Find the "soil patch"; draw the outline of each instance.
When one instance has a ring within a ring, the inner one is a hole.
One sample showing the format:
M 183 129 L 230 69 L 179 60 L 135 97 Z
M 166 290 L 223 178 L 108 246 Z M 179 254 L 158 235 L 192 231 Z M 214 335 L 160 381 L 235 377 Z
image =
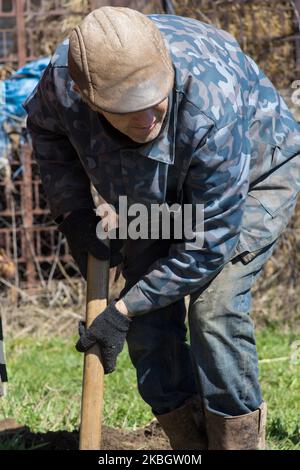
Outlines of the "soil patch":
M 10 448 L 19 448 L 45 450 L 77 450 L 79 443 L 79 431 L 70 432 L 64 431 L 59 431 L 43 433 L 34 433 L 26 426 L 19 425 L 13 418 L 8 418 L 0 422 L 0 445 Z M 171 450 L 170 445 L 158 422 L 154 419 L 150 424 L 145 427 L 133 431 L 102 426 L 102 450 Z

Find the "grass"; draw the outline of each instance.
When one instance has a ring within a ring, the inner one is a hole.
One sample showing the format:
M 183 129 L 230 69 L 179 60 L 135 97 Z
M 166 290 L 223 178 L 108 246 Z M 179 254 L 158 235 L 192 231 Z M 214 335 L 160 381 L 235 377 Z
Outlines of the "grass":
M 82 357 L 74 349 L 75 338 L 50 337 L 37 339 L 28 337 L 20 339 L 11 339 L 7 341 L 6 352 L 9 364 L 10 383 L 7 397 L 0 399 L 0 420 L 6 417 L 13 417 L 20 423 L 27 425 L 34 432 L 54 431 L 63 429 L 70 431 L 78 428 L 81 393 L 82 365 Z M 269 407 L 267 435 L 269 448 L 274 449 L 300 449 L 300 377 L 299 373 L 300 361 L 297 355 L 297 346 L 300 336 L 292 332 L 283 332 L 269 328 L 257 334 L 257 342 L 260 359 L 288 358 L 260 364 L 261 380 L 264 397 Z M 105 377 L 104 423 L 109 426 L 135 429 L 148 423 L 153 417 L 149 408 L 139 396 L 136 385 L 135 371 L 131 365 L 126 348 L 118 358 L 118 368 L 116 372 Z M 15 448 L 21 448 L 22 443 L 15 442 Z M 293 360 L 289 360 L 292 352 Z
M 265 363 L 260 363 L 261 382 L 264 398 L 268 404 L 268 415 L 267 438 L 270 449 L 295 450 L 300 450 L 300 338 L 300 334 L 292 332 L 286 333 L 270 328 L 257 334 L 257 343 L 260 359 L 282 358 L 282 360 Z M 284 360 L 285 356 L 290 359 Z
M 19 422 L 27 425 L 35 432 L 55 431 L 63 429 L 70 431 L 78 427 L 81 395 L 82 371 L 82 362 L 83 358 L 74 348 L 75 338 L 66 339 L 58 337 L 38 339 L 28 338 L 7 341 L 6 354 L 10 366 L 8 370 L 10 380 L 7 397 L 0 399 L 0 419 L 11 416 Z M 128 356 L 125 350 L 118 358 L 118 370 L 112 374 L 105 376 L 105 392 L 104 415 L 105 424 L 109 426 L 132 428 L 146 424 L 151 418 L 151 412 L 139 396 L 136 389 L 135 371 L 130 364 Z

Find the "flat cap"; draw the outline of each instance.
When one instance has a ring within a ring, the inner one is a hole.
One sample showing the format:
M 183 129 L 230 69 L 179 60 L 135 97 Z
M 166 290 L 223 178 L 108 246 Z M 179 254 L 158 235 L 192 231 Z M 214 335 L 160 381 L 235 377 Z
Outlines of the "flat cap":
M 97 109 L 113 113 L 125 113 L 137 111 L 149 108 L 157 104 L 167 97 L 174 83 L 174 70 L 170 54 L 161 33 L 153 21 L 143 14 L 133 9 L 107 6 L 95 10 L 85 17 L 81 23 L 70 33 L 68 63 L 70 76 L 78 86 L 83 97 L 89 105 Z

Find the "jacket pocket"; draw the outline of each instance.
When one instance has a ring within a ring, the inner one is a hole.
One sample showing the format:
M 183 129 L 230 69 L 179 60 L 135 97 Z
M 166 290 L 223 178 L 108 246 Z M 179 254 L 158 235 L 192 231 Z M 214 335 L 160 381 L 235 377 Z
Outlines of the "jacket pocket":
M 271 250 L 269 253 L 269 257 L 271 256 L 275 247 L 276 246 L 274 246 L 277 241 L 277 238 L 270 243 L 252 252 L 247 253 L 239 255 L 234 258 L 234 261 L 240 261 L 245 265 L 249 263 L 255 259 L 260 255 L 266 252 L 267 251 Z
M 274 198 L 270 198 L 265 194 L 258 194 L 254 195 L 250 193 L 246 199 L 239 241 L 236 248 L 233 256 L 241 256 L 247 262 L 251 261 L 255 257 L 257 252 L 277 239 L 282 234 L 289 222 L 294 212 L 297 201 L 297 195 L 283 199 L 281 205 L 278 200 L 274 205 Z
M 272 171 L 267 175 L 256 182 L 250 189 L 245 201 L 243 215 L 241 225 L 240 239 L 235 251 L 236 254 L 251 253 L 271 243 L 280 236 L 288 224 L 294 212 L 297 201 L 297 197 L 300 187 L 300 173 L 299 168 L 300 164 L 300 155 L 295 155 L 280 166 Z

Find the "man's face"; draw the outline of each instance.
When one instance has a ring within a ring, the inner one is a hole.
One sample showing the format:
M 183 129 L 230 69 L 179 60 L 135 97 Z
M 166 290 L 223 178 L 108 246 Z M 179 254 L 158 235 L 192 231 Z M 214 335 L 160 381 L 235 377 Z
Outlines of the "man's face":
M 101 112 L 87 103 L 93 110 L 101 113 L 112 126 L 136 142 L 141 143 L 146 143 L 152 141 L 158 136 L 168 109 L 168 96 L 165 99 L 155 106 L 141 111 L 122 114 L 112 113 L 101 111 Z M 74 83 L 73 90 L 80 94 L 80 88 Z M 85 101 L 83 97 L 81 98 Z
M 122 114 L 118 114 L 101 111 L 102 114 L 112 126 L 136 142 L 141 143 L 146 143 L 152 141 L 158 136 L 168 109 L 168 97 L 155 106 L 141 111 Z

